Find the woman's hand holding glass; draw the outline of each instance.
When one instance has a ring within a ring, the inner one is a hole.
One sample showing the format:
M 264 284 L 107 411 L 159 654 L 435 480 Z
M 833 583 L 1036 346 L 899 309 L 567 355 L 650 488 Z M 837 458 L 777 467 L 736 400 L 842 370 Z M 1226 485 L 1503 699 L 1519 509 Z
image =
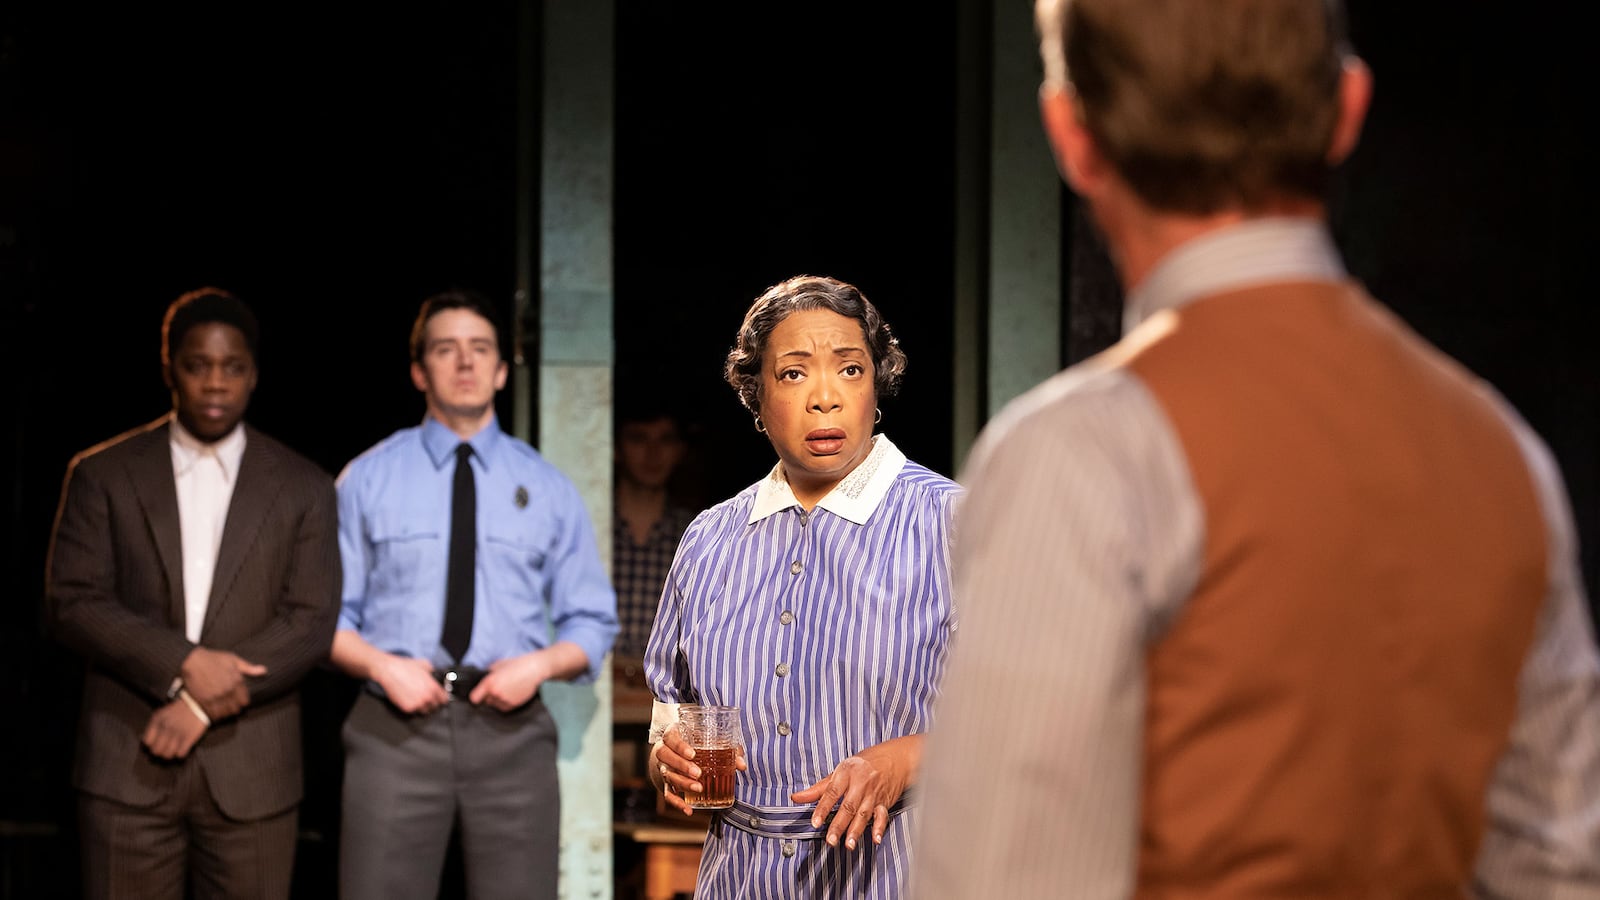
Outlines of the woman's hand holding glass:
M 693 761 L 695 750 L 683 736 L 679 725 L 673 724 L 663 733 L 661 742 L 653 747 L 650 766 L 650 777 L 655 786 L 663 792 L 669 804 L 685 814 L 692 815 L 695 811 L 684 798 L 684 792 L 699 793 L 705 789 L 700 780 L 701 770 Z M 735 754 L 735 769 L 742 772 L 748 770 L 743 748 L 738 747 Z

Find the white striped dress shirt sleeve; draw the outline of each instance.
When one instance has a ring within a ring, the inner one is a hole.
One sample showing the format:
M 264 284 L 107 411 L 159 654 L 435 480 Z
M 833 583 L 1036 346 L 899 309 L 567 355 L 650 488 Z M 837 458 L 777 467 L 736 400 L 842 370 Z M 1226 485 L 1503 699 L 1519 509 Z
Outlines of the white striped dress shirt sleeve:
M 923 779 L 927 795 L 916 885 L 919 897 L 1116 897 L 1131 894 L 1136 876 L 1146 647 L 1178 612 L 1197 578 L 1203 550 L 1203 513 L 1176 436 L 1153 398 L 1132 375 L 1079 365 L 1022 397 L 986 428 L 963 479 L 970 491 L 956 524 L 956 603 L 961 622 L 928 743 Z M 1600 669 L 1576 561 L 1576 539 L 1558 469 L 1539 439 L 1502 403 L 1540 492 L 1550 545 L 1550 587 L 1538 634 L 1522 674 L 1517 718 L 1488 792 L 1488 827 L 1477 863 L 1475 892 L 1486 897 L 1600 898 Z M 1324 226 L 1302 219 L 1257 220 L 1190 242 L 1168 256 L 1127 300 L 1128 329 L 1207 293 L 1282 279 L 1341 279 L 1344 273 Z
M 1495 772 L 1488 794 L 1487 831 L 1477 859 L 1475 895 L 1496 898 L 1600 898 L 1600 669 L 1577 564 L 1576 537 L 1559 471 L 1547 449 L 1524 423 L 1507 411 L 1538 491 L 1545 519 L 1550 553 L 1549 588 L 1534 643 L 1521 675 L 1517 715 L 1506 751 Z
M 923 780 L 925 801 L 916 888 L 924 898 L 1119 897 L 1132 891 L 1139 815 L 1145 644 L 1187 597 L 1200 566 L 1202 515 L 1179 446 L 1160 409 L 1141 383 L 1122 373 L 1074 369 L 1028 395 L 987 429 L 964 479 L 970 491 L 956 524 L 956 602 L 960 625 L 928 745 Z

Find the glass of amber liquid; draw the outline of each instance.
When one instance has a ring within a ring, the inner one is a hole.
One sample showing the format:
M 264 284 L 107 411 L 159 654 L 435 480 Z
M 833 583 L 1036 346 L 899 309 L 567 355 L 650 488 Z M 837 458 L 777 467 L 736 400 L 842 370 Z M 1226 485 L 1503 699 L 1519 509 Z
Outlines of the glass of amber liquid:
M 702 769 L 699 781 L 704 789 L 700 792 L 683 790 L 683 799 L 693 809 L 723 809 L 731 807 L 734 801 L 735 759 L 743 744 L 738 706 L 684 705 L 679 708 L 679 727 L 681 736 L 695 749 L 693 762 Z

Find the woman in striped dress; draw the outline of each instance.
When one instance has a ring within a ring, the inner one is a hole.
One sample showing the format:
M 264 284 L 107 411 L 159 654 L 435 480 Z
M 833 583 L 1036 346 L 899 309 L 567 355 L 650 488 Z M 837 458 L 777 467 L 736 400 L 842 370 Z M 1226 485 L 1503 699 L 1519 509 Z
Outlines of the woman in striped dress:
M 912 786 L 953 623 L 949 565 L 950 521 L 959 486 L 906 458 L 883 434 L 874 435 L 878 397 L 893 394 L 906 364 L 904 355 L 876 309 L 855 287 L 833 279 L 801 275 L 770 288 L 749 308 L 725 373 L 777 453 L 778 463 L 763 480 L 698 516 L 681 539 L 646 654 L 645 669 L 656 700 L 650 774 L 672 804 L 685 810 L 680 791 L 698 789 L 697 770 L 675 728 L 677 705 L 695 703 L 739 706 L 745 743 L 734 808 L 713 813 L 699 876 L 696 898 L 901 897 L 911 867 L 909 838 L 915 816 Z

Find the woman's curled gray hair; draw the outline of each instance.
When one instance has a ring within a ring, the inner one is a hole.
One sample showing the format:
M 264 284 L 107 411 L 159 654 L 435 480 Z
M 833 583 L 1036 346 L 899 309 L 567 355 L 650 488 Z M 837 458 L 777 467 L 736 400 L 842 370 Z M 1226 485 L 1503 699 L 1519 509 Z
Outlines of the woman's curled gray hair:
M 738 394 L 743 405 L 754 414 L 760 415 L 763 358 L 771 332 L 792 313 L 823 308 L 860 323 L 873 364 L 876 396 L 880 398 L 893 396 L 897 391 L 906 367 L 906 357 L 877 308 L 853 285 L 825 276 L 798 275 L 768 288 L 749 308 L 724 368 L 724 377 Z

